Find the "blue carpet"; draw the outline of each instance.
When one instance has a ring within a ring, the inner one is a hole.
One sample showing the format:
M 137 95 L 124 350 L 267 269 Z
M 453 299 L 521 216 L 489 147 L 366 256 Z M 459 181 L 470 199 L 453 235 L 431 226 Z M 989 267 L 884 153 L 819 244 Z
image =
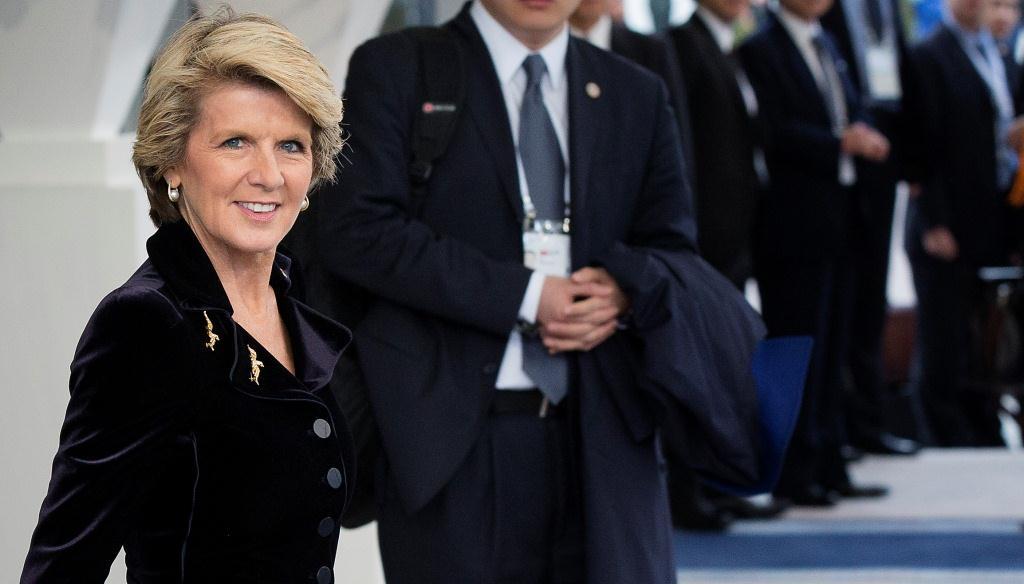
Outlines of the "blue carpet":
M 899 568 L 930 569 L 1024 570 L 1024 533 L 932 533 L 888 531 L 876 533 L 777 533 L 700 534 L 677 532 L 675 542 L 676 561 L 679 570 L 754 569 L 792 569 L 797 568 L 834 569 Z

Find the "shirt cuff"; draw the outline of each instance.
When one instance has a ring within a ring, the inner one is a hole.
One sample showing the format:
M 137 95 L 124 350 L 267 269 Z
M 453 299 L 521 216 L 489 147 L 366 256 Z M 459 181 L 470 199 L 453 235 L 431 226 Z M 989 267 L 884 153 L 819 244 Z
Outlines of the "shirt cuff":
M 857 179 L 855 166 L 852 156 L 844 154 L 841 154 L 839 164 L 839 182 L 841 186 L 851 186 L 855 184 Z
M 537 271 L 533 271 L 531 276 L 518 313 L 520 320 L 535 324 L 539 307 L 539 303 L 545 279 L 545 275 Z

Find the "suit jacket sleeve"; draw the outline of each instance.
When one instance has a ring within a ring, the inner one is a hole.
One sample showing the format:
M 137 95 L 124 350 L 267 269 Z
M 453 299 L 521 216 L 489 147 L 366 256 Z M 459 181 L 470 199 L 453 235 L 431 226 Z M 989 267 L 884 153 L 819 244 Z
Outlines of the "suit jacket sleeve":
M 665 295 L 671 272 L 662 260 L 676 256 L 689 256 L 696 253 L 696 227 L 691 190 L 685 177 L 680 140 L 674 115 L 663 85 L 656 94 L 653 139 L 649 147 L 644 182 L 633 209 L 633 219 L 626 239 L 615 243 L 593 263 L 608 270 L 631 300 L 632 322 L 638 329 L 650 327 L 662 321 L 667 316 L 668 300 Z M 650 250 L 660 250 L 656 257 Z
M 399 34 L 369 42 L 357 49 L 351 60 L 345 95 L 349 124 L 349 152 L 347 165 L 358 169 L 348 173 L 341 171 L 340 189 L 325 193 L 319 231 L 325 267 L 334 276 L 351 281 L 391 301 L 469 326 L 504 335 L 514 327 L 531 272 L 520 262 L 499 261 L 456 239 L 436 232 L 412 214 L 407 170 L 410 160 L 410 134 L 415 105 L 416 56 L 413 43 Z
M 608 270 L 630 297 L 632 309 L 632 334 L 594 350 L 595 359 L 611 361 L 610 351 L 620 353 L 639 349 L 632 374 L 641 391 L 622 396 L 617 383 L 607 385 L 615 401 L 622 402 L 628 399 L 653 404 L 653 420 L 666 428 L 663 437 L 671 443 L 673 452 L 707 475 L 747 484 L 757 476 L 757 399 L 749 379 L 749 359 L 753 346 L 764 332 L 759 319 L 733 285 L 696 255 L 691 193 L 682 175 L 678 137 L 664 90 L 656 103 L 654 138 L 650 145 L 645 181 L 636 201 L 631 229 L 625 240 L 613 244 L 597 262 Z M 633 430 L 635 438 L 643 438 L 639 424 Z
M 166 299 L 155 292 L 140 292 L 123 289 L 108 295 L 94 314 L 81 339 L 71 368 L 70 399 L 48 490 L 30 546 L 21 582 L 73 582 L 103 584 L 112 561 L 133 529 L 138 507 L 159 475 L 166 444 L 188 424 L 193 384 L 187 380 L 193 358 L 181 354 L 184 341 L 182 322 Z
M 948 115 L 957 115 L 957 112 L 946 112 L 941 97 L 946 89 L 938 86 L 943 78 L 939 65 L 931 54 L 921 46 L 912 51 L 909 62 L 908 75 L 910 80 L 905 98 L 905 109 L 908 113 L 910 131 L 915 137 L 910 148 L 909 158 L 914 162 L 917 169 L 914 174 L 922 180 L 922 191 L 915 201 L 917 211 L 926 228 L 950 224 L 950 203 L 942 176 L 943 169 L 939 168 L 941 156 L 929 155 L 929 145 L 946 145 L 950 139 L 946 133 Z

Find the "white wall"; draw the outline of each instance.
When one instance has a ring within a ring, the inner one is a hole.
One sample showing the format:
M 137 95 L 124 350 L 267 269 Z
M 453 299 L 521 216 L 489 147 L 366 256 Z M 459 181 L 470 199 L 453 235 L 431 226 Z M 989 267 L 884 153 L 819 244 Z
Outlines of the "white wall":
M 0 270 L 6 284 L 0 287 L 0 370 L 6 383 L 0 388 L 4 407 L 0 408 L 0 468 L 5 468 L 0 500 L 0 581 L 15 583 L 46 486 L 67 399 L 68 368 L 78 336 L 99 298 L 128 277 L 135 264 L 132 190 L 95 184 L 31 184 L 0 181 Z M 54 166 L 35 165 L 39 172 L 60 173 L 65 160 L 51 157 L 39 147 L 40 160 L 53 160 Z M 0 143 L 0 168 L 9 168 L 10 148 L 22 146 Z
M 119 135 L 163 31 L 180 8 L 179 0 L 0 0 L 0 257 L 0 400 L 0 469 L 0 582 L 16 582 L 46 487 L 67 400 L 68 367 L 84 324 L 103 295 L 127 279 L 144 257 L 144 240 L 153 230 L 146 218 L 146 199 L 130 162 L 131 136 Z M 350 51 L 378 29 L 388 2 L 375 0 L 239 0 L 231 3 L 240 11 L 261 11 L 281 20 L 322 59 L 340 88 Z M 383 582 L 373 527 L 343 534 L 337 564 L 338 581 L 365 584 Z M 125 582 L 123 560 L 113 566 L 108 582 Z

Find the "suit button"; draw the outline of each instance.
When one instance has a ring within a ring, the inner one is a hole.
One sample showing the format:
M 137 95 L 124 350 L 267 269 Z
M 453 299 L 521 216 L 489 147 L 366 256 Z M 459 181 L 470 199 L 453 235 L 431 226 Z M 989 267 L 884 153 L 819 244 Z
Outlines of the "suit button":
M 317 584 L 331 584 L 332 580 L 332 576 L 331 569 L 326 566 L 322 566 L 317 572 L 316 576 Z
M 343 480 L 341 472 L 337 468 L 333 467 L 328 470 L 326 477 L 327 481 L 331 488 L 336 489 L 340 488 L 342 484 Z
M 325 419 L 319 418 L 314 421 L 313 428 L 314 433 L 320 438 L 324 439 L 328 438 L 331 434 L 331 426 Z
M 482 370 L 485 375 L 489 375 L 495 373 L 497 370 L 497 364 L 493 363 L 488 363 L 484 365 Z
M 334 531 L 335 527 L 335 523 L 333 519 L 329 517 L 325 517 L 327 518 L 322 519 L 318 526 L 318 534 L 323 537 L 327 537 L 331 535 Z

